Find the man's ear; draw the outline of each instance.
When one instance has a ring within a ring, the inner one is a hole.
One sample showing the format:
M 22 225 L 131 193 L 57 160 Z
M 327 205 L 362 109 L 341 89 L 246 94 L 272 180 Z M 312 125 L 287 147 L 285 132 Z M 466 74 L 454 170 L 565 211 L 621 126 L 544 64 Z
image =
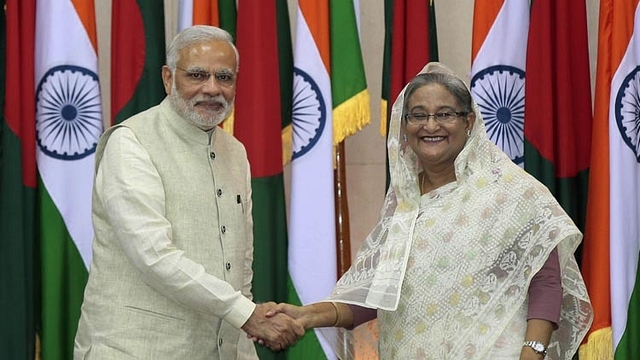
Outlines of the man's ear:
M 165 89 L 165 94 L 170 94 L 172 86 L 173 80 L 173 74 L 170 68 L 166 65 L 165 64 L 162 68 L 162 75 L 163 85 Z

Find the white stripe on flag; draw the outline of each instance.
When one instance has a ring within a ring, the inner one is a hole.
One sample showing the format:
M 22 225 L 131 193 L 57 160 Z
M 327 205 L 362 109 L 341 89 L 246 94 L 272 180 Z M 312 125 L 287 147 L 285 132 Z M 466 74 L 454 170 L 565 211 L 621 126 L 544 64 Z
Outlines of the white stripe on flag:
M 180 0 L 179 3 L 178 27 L 177 31 L 179 32 L 193 25 L 193 0 Z

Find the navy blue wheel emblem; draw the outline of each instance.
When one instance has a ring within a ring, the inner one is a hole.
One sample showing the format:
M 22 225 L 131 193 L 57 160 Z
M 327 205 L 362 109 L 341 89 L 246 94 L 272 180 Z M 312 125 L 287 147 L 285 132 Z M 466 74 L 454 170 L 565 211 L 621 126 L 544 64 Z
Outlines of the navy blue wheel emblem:
M 93 72 L 85 68 L 68 65 L 54 67 L 48 70 L 39 82 L 36 93 L 36 126 L 37 144 L 43 153 L 56 159 L 69 160 L 75 160 L 83 158 L 94 152 L 103 129 L 98 76 Z
M 525 89 L 525 74 L 523 70 L 512 66 L 502 65 L 496 65 L 484 69 L 476 74 L 471 81 L 471 92 L 485 122 L 487 134 L 492 141 L 499 147 L 517 164 L 522 164 L 524 160 L 524 121 Z
M 306 72 L 294 67 L 294 75 L 292 121 L 293 130 L 292 149 L 292 160 L 307 153 L 319 140 L 325 127 L 327 119 L 327 111 L 323 96 L 316 82 Z
M 625 143 L 634 153 L 637 161 L 640 163 L 640 75 L 640 66 L 638 66 L 626 76 L 618 91 L 615 102 L 615 117 L 618 128 Z

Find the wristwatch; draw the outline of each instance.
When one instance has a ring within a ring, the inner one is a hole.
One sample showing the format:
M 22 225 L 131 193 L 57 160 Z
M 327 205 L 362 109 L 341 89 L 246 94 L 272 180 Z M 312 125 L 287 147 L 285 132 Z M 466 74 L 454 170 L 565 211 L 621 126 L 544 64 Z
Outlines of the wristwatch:
M 525 341 L 523 345 L 523 346 L 531 347 L 536 354 L 540 354 L 544 357 L 543 358 L 547 355 L 546 347 L 542 342 L 538 341 Z

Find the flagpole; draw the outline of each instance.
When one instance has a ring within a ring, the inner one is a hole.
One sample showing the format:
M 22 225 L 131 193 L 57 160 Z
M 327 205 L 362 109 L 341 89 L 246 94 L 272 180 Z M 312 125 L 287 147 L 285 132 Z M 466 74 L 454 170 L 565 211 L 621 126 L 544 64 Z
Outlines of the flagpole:
M 336 243 L 337 269 L 338 279 L 347 271 L 351 264 L 350 235 L 349 216 L 346 185 L 345 152 L 344 141 L 340 141 L 335 148 L 334 192 L 335 204 Z M 345 333 L 341 333 L 342 337 L 341 343 L 343 347 L 341 356 L 345 356 L 353 353 L 353 344 L 348 342 Z
M 347 271 L 351 264 L 350 231 L 346 183 L 345 156 L 344 142 L 342 141 L 336 146 L 335 155 L 334 188 L 336 223 L 336 238 L 337 260 L 337 270 L 338 278 Z

